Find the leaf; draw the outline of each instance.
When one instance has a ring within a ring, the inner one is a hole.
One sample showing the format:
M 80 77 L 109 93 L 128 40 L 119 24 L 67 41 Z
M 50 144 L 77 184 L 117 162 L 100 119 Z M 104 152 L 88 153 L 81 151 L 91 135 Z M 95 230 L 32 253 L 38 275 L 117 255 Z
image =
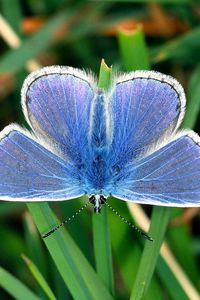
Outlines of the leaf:
M 44 239 L 44 241 L 65 283 L 69 289 L 74 299 L 80 300 L 97 300 L 100 298 L 107 300 L 113 300 L 112 296 L 109 293 L 96 274 L 93 269 L 84 256 L 81 251 L 70 236 L 66 231 L 65 228 L 61 228 L 55 232 L 55 233 Z M 46 202 L 40 203 L 28 203 L 27 205 L 31 213 L 35 223 L 40 233 L 43 234 L 48 231 L 52 228 L 56 227 L 57 223 L 55 218 L 50 208 Z
M 47 21 L 43 27 L 35 33 L 29 38 L 23 41 L 20 47 L 16 49 L 12 49 L 2 56 L 0 62 L 0 73 L 5 73 L 16 72 L 23 68 L 26 62 L 31 59 L 34 58 L 48 47 L 50 43 L 52 43 L 56 30 L 73 14 L 73 10 L 64 10 Z
M 26 300 L 24 299 L 33 300 L 40 300 L 42 299 L 37 296 L 27 287 L 20 281 L 17 279 L 11 274 L 5 270 L 1 267 L 0 268 L 0 286 L 4 289 L 11 295 L 15 298 L 13 299 L 22 300 Z
M 142 70 L 149 69 L 149 61 L 147 49 L 145 43 L 145 39 L 142 27 L 140 25 L 134 30 L 123 30 L 119 31 L 118 36 L 119 47 L 120 49 L 122 59 L 125 70 L 127 71 Z
M 56 298 L 52 291 L 47 282 L 43 276 L 42 274 L 37 267 L 28 257 L 23 254 L 22 253 L 22 257 L 23 259 L 30 271 L 33 275 L 45 293 L 49 299 L 50 300 L 56 300 Z

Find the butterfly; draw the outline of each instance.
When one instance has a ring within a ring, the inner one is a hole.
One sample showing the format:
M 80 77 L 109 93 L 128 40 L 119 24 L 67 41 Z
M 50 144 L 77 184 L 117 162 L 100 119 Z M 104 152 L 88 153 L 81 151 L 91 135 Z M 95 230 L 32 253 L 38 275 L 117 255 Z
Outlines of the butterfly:
M 136 71 L 114 77 L 110 90 L 99 89 L 94 75 L 71 67 L 55 66 L 49 66 L 30 74 L 25 81 L 22 88 L 22 106 L 25 117 L 31 129 L 31 132 L 15 124 L 8 125 L 0 134 L 0 199 L 7 201 L 61 201 L 88 195 L 90 201 L 94 206 L 94 212 L 99 213 L 103 204 L 107 201 L 107 197 L 112 196 L 121 200 L 130 201 L 145 204 L 166 206 L 189 207 L 200 205 L 200 139 L 198 135 L 190 130 L 177 131 L 180 126 L 184 116 L 186 101 L 182 86 L 172 77 L 153 71 Z

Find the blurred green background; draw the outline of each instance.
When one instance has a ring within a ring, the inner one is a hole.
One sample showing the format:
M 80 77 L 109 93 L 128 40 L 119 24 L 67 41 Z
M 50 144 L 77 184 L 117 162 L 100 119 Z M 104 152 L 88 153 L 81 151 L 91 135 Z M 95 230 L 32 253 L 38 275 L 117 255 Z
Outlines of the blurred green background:
M 103 57 L 108 65 L 113 67 L 114 71 L 125 71 L 134 69 L 128 55 L 139 55 L 130 46 L 123 41 L 123 34 L 128 36 L 138 30 L 142 26 L 146 41 L 148 62 L 152 69 L 172 75 L 183 85 L 187 95 L 189 108 L 183 126 L 193 128 L 200 133 L 199 118 L 200 94 L 200 1 L 176 0 L 105 1 L 35 0 L 0 0 L 0 130 L 12 122 L 25 123 L 20 102 L 20 92 L 23 81 L 30 71 L 36 70 L 39 66 L 56 65 L 65 65 L 80 68 L 90 69 L 98 75 L 101 61 Z M 0 254 L 0 266 L 11 273 L 33 291 L 38 298 L 33 298 L 31 294 L 27 299 L 55 299 L 42 289 L 22 259 L 20 254 L 25 253 L 37 266 L 51 287 L 57 299 L 74 299 L 71 295 L 68 288 L 61 277 L 37 232 L 25 204 L 10 203 L 0 202 L 0 235 L 1 239 Z M 171 209 L 171 217 L 166 236 L 168 242 L 178 262 L 196 290 L 200 289 L 200 228 L 199 209 Z M 143 241 L 115 216 L 110 212 L 109 217 L 113 255 L 115 290 L 115 299 L 128 299 L 135 279 L 143 247 Z M 144 299 L 189 299 L 182 289 L 179 291 L 177 283 L 167 267 L 162 261 L 158 260 L 155 274 L 151 283 L 150 288 Z M 95 262 L 92 240 L 92 229 L 91 212 L 85 210 L 67 229 L 93 267 Z M 62 220 L 73 214 L 80 206 L 81 200 L 51 205 L 58 216 Z M 0 299 L 13 299 L 15 292 L 6 291 L 6 278 L 0 271 Z M 131 217 L 124 203 L 119 203 L 113 200 L 112 205 L 130 220 Z M 144 207 L 146 211 L 150 216 L 151 207 Z M 18 294 L 15 299 L 22 299 Z

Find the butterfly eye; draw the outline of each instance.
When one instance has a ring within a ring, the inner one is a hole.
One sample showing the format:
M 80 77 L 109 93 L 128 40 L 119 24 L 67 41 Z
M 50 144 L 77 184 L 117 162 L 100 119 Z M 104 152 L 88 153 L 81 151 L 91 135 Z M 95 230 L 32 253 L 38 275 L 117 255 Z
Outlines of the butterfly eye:
M 96 200 L 95 196 L 93 195 L 89 197 L 89 201 L 91 204 L 95 204 Z
M 105 204 L 105 203 L 107 199 L 102 195 L 100 195 L 100 204 L 103 204 L 101 205 Z

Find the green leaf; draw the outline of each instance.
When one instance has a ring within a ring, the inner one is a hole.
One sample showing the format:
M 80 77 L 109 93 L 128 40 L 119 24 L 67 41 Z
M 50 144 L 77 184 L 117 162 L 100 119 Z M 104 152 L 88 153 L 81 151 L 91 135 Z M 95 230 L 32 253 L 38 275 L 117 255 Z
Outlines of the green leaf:
M 44 250 L 42 246 L 42 241 L 40 237 L 33 221 L 29 212 L 26 212 L 24 220 L 24 230 L 26 243 L 28 251 L 28 255 L 31 260 L 33 260 L 45 277 L 46 277 L 48 273 L 48 269 L 46 265 L 46 255 L 43 250 Z
M 42 299 L 37 296 L 27 287 L 20 281 L 17 279 L 11 274 L 5 270 L 1 267 L 0 268 L 0 286 L 4 289 L 11 295 L 12 295 L 14 299 L 21 300 L 26 300 L 24 299 L 33 300 L 40 300 Z
M 93 213 L 92 220 L 93 218 L 93 234 L 94 250 L 96 265 L 97 273 L 111 293 L 113 294 L 114 290 L 113 272 L 112 267 L 112 258 L 111 247 L 110 234 L 110 230 L 108 222 L 108 217 L 107 206 L 103 206 L 100 214 Z M 109 87 L 111 80 L 112 69 L 107 66 L 103 60 L 102 60 L 100 69 L 98 86 L 101 88 L 106 89 Z
M 22 253 L 22 257 L 27 266 L 39 284 L 44 291 L 47 296 L 50 300 L 56 300 L 56 298 L 52 291 L 47 282 L 37 267 L 28 257 L 23 254 Z
M 120 49 L 122 59 L 125 70 L 127 71 L 142 70 L 149 69 L 149 61 L 147 49 L 145 43 L 145 39 L 142 27 L 138 26 L 135 30 L 123 30 L 119 31 L 118 36 L 119 47 Z
M 183 300 L 189 300 L 189 299 L 180 285 L 175 276 L 169 267 L 161 256 L 158 258 L 157 265 L 157 270 L 159 274 L 159 277 L 160 279 L 167 289 L 168 292 L 171 298 L 169 299 L 174 300 L 180 299 Z
M 55 233 L 44 239 L 44 241 L 65 283 L 69 289 L 74 299 L 89 300 L 97 299 L 101 298 L 107 300 L 113 300 L 112 296 L 111 296 L 86 259 L 82 253 L 73 240 L 63 227 L 56 231 Z M 38 228 L 39 232 L 42 234 L 46 233 L 50 229 L 56 227 L 57 223 L 55 217 L 47 203 L 28 203 L 27 205 L 31 213 L 35 223 Z
M 36 57 L 39 54 L 46 49 L 53 40 L 56 30 L 73 14 L 73 10 L 64 10 L 47 21 L 43 27 L 30 37 L 23 41 L 20 47 L 16 49 L 9 50 L 5 55 L 1 57 L 0 64 L 0 73 L 16 72 L 23 68 L 26 62 L 31 59 Z
M 193 128 L 195 125 L 200 109 L 200 65 L 197 65 L 197 66 L 192 75 L 189 82 L 188 89 L 187 97 L 186 112 L 183 122 L 182 127 L 187 128 Z
M 108 220 L 108 216 L 107 207 L 104 206 L 100 214 L 97 214 L 93 213 L 93 235 L 94 249 L 96 265 L 97 273 L 105 284 L 111 293 L 113 294 L 114 286 L 113 276 L 112 263 L 111 245 L 110 240 L 110 236 Z
M 146 241 L 144 249 L 140 263 L 135 283 L 134 284 L 130 299 L 131 300 L 142 300 L 148 288 L 154 271 L 159 254 L 161 245 L 163 241 L 165 234 L 170 215 L 170 207 L 164 207 L 154 206 L 154 207 L 151 219 L 151 223 L 149 233 L 149 235 L 155 240 L 151 243 Z
M 33 221 L 29 212 L 26 212 L 24 216 L 24 230 L 25 240 L 27 248 L 27 254 L 30 259 L 36 264 L 40 271 L 46 279 L 49 279 L 49 266 L 47 266 L 48 257 L 41 242 L 42 242 L 37 230 L 37 229 Z M 42 298 L 44 297 L 44 292 L 40 286 L 35 282 L 34 286 L 36 291 L 38 295 Z
M 23 203 L 17 203 L 3 202 L 1 201 L 0 217 L 2 218 L 7 215 L 12 214 L 16 211 L 18 211 L 22 210 L 25 206 L 25 204 Z
M 21 26 L 22 17 L 21 2 L 18 0 L 1 0 L 1 8 L 2 14 L 12 28 L 13 29 L 14 29 L 17 34 L 20 34 L 21 32 Z M 12 10 L 11 8 L 12 6 Z
M 155 63 L 159 63 L 166 60 L 170 59 L 183 60 L 183 58 L 187 58 L 186 59 L 190 58 L 192 51 L 194 51 L 196 58 L 196 52 L 198 56 L 198 51 L 200 44 L 200 26 L 197 26 L 195 29 L 191 30 L 180 36 L 176 38 L 172 39 L 168 42 L 151 50 L 150 55 L 151 53 L 152 62 Z
M 111 83 L 112 73 L 112 68 L 109 68 L 106 64 L 104 60 L 102 58 L 100 69 L 99 76 L 99 80 L 98 84 L 99 88 L 106 89 L 108 89 Z

